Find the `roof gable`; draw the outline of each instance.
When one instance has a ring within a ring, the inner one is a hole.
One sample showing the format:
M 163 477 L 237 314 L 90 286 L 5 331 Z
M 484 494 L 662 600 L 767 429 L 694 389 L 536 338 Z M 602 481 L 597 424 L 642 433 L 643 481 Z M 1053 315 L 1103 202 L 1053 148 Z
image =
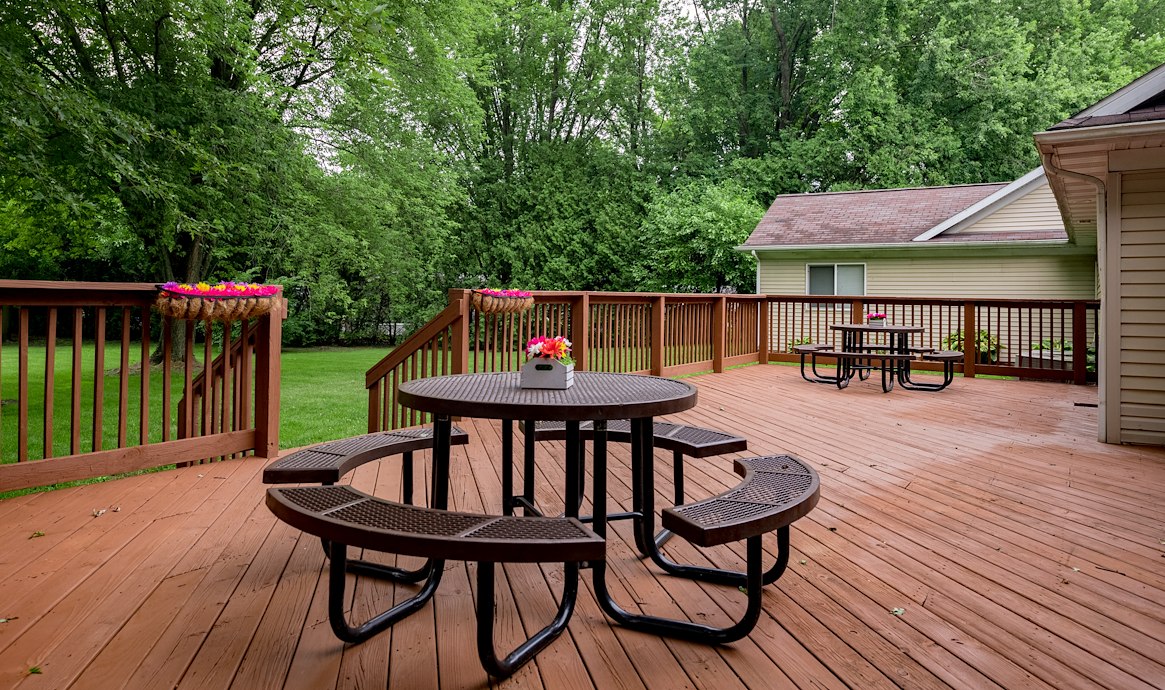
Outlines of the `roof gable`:
M 943 240 L 968 239 L 951 237 L 999 213 L 1013 204 L 1047 186 L 1046 173 L 1042 167 L 1033 170 L 1016 180 L 941 222 L 914 238 L 914 242 L 922 242 L 934 239 Z M 1052 239 L 1066 237 L 1062 233 L 1056 232 L 1064 229 L 1062 223 L 1044 223 L 1045 227 L 1031 228 L 1019 227 L 1002 232 L 994 232 L 989 239 Z

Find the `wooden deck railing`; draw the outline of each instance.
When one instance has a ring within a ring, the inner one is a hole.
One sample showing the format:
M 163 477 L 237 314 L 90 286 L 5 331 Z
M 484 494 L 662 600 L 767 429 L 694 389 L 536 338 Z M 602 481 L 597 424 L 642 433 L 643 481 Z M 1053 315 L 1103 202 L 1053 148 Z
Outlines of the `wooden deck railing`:
M 201 325 L 161 317 L 151 307 L 158 290 L 152 284 L 27 281 L 0 281 L 0 487 L 2 491 L 249 453 L 272 458 L 278 451 L 279 369 L 283 309 L 242 324 L 239 338 L 225 325 Z M 213 358 L 216 339 L 230 356 Z M 212 361 L 210 378 L 203 377 L 202 362 Z M 68 338 L 64 355 L 58 347 L 60 338 Z M 150 365 L 151 355 L 160 355 L 159 364 Z
M 918 346 L 964 351 L 964 361 L 957 369 L 966 376 L 997 375 L 1087 383 L 1095 380 L 1098 301 L 1035 300 L 970 300 L 878 297 L 561 292 L 535 292 L 535 306 L 522 314 L 484 314 L 470 309 L 469 290 L 452 290 L 448 308 L 367 372 L 370 432 L 424 423 L 428 417 L 398 405 L 396 387 L 403 381 L 438 374 L 518 370 L 524 359 L 523 344 L 535 335 L 566 335 L 572 340 L 576 369 L 674 376 L 701 371 L 723 371 L 726 367 L 755 362 L 797 362 L 792 346 L 806 342 L 841 344 L 830 324 L 862 322 L 869 311 L 885 311 L 892 323 L 922 326 L 925 330 L 912 341 Z M 939 365 L 919 362 L 919 368 L 934 369 Z

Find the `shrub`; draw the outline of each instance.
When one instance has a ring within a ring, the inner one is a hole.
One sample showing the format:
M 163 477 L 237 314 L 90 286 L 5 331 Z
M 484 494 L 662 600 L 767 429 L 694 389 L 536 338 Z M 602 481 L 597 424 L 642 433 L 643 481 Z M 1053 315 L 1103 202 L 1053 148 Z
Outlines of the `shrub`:
M 984 330 L 979 330 L 976 335 L 976 342 L 978 354 L 977 361 L 981 363 L 990 364 L 998 362 L 1001 350 L 1006 349 L 999 341 L 997 337 Z M 941 345 L 942 349 L 964 351 L 964 331 L 960 329 L 943 338 Z

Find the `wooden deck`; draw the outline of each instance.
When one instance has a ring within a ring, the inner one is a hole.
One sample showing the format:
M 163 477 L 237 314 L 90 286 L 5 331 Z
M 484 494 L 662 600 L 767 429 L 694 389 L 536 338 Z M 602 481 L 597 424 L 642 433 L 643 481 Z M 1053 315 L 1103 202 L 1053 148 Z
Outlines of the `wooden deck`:
M 819 468 L 822 502 L 793 529 L 793 557 L 786 575 L 765 592 L 765 615 L 749 639 L 719 648 L 666 640 L 610 626 L 585 587 L 568 632 L 503 687 L 592 688 L 1097 688 L 1165 688 L 1165 450 L 1097 444 L 1095 407 L 1096 389 L 1048 383 L 959 379 L 944 393 L 883 392 L 872 380 L 843 390 L 803 382 L 791 366 L 756 366 L 692 379 L 700 388 L 700 405 L 677 419 L 743 434 L 753 455 L 790 451 Z M 262 504 L 261 462 L 251 460 L 199 466 L 0 502 L 0 619 L 0 688 L 477 688 L 491 685 L 475 658 L 471 566 L 452 562 L 432 605 L 366 644 L 345 648 L 326 624 L 324 559 L 319 543 L 276 521 Z M 631 556 L 627 523 L 614 523 L 615 541 L 608 553 L 621 602 L 655 612 L 720 622 L 744 604 L 741 592 L 669 578 Z M 499 579 L 498 632 L 503 645 L 541 626 L 552 614 L 562 567 L 512 564 Z M 457 509 L 496 510 L 500 490 L 497 423 L 465 422 L 472 443 L 453 449 L 452 501 Z M 688 496 L 701 498 L 736 482 L 728 458 L 690 462 Z M 543 444 L 537 491 L 547 505 L 561 504 L 563 445 Z M 389 497 L 400 491 L 397 464 L 388 461 L 357 470 L 353 483 Z M 384 606 L 395 594 L 390 584 L 359 581 L 352 606 L 359 617 Z M 676 539 L 668 547 L 677 557 L 739 565 L 742 548 L 719 547 L 704 554 Z M 617 502 L 629 502 L 627 447 L 613 445 L 610 493 Z M 657 465 L 660 502 L 670 494 L 669 462 L 663 453 Z

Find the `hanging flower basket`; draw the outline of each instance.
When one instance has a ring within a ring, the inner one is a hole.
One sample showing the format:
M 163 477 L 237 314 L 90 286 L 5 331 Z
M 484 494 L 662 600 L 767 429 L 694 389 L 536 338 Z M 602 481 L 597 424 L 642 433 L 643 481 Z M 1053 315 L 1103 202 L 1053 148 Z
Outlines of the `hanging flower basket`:
M 230 321 L 254 318 L 267 313 L 276 305 L 279 298 L 280 286 L 245 283 L 223 282 L 213 285 L 207 283 L 185 284 L 171 282 L 158 286 L 159 294 L 154 304 L 161 314 L 177 319 L 212 321 Z
M 471 307 L 483 313 L 491 313 L 498 314 L 523 312 L 531 308 L 534 302 L 533 296 L 528 292 L 516 290 L 504 290 L 482 289 L 472 291 L 471 298 Z

